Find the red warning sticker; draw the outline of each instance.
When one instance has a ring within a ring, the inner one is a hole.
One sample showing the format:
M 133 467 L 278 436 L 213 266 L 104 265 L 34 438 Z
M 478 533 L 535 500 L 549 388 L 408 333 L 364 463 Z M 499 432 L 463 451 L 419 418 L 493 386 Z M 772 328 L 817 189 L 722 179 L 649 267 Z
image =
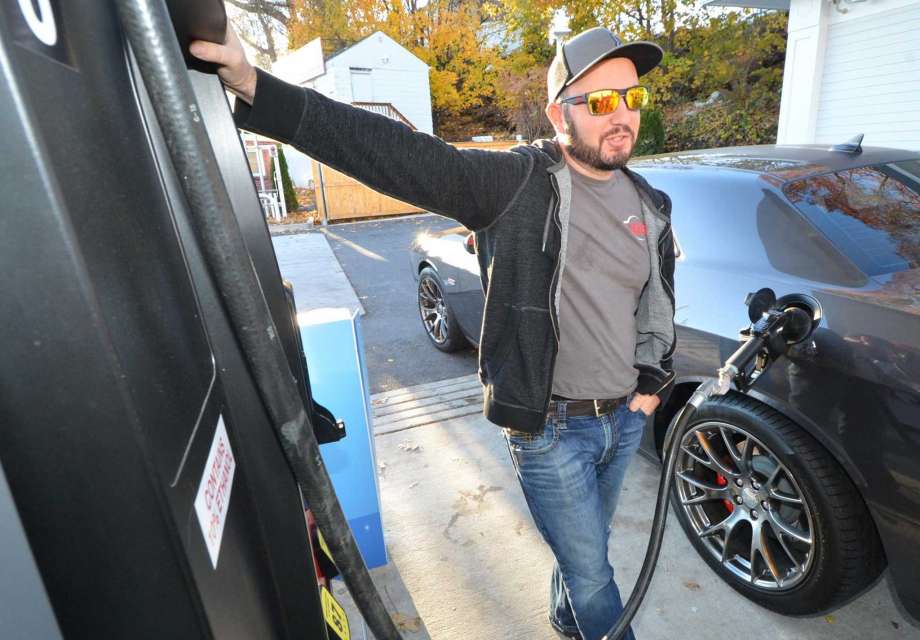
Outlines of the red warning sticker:
M 194 505 L 214 569 L 216 569 L 229 505 L 235 468 L 235 459 L 232 452 L 222 416 L 220 416 L 207 460 Z

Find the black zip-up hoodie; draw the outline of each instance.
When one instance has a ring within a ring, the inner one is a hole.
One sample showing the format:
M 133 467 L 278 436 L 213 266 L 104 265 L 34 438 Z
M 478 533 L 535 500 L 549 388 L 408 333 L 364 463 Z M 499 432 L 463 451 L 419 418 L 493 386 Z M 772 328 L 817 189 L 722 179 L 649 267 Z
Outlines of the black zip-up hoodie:
M 484 393 L 484 416 L 497 425 L 531 433 L 542 430 L 549 404 L 560 331 L 558 320 L 560 289 L 565 261 L 571 194 L 571 175 L 556 142 L 544 140 L 505 151 L 460 149 L 384 116 L 329 99 L 315 91 L 286 83 L 260 70 L 253 105 L 237 100 L 234 116 L 238 126 L 290 144 L 311 157 L 387 195 L 452 218 L 475 232 L 485 301 L 479 352 L 479 374 Z M 674 377 L 671 360 L 675 345 L 673 277 L 675 254 L 670 222 L 670 199 L 628 168 L 623 170 L 636 184 L 645 216 L 652 273 L 640 296 L 637 312 L 636 368 L 639 372 L 637 393 L 659 395 L 664 403 Z

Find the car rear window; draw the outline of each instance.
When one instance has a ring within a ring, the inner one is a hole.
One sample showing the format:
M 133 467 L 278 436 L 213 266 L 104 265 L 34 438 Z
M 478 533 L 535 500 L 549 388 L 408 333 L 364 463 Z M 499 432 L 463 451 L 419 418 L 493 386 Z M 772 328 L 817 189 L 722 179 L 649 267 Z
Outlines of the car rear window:
M 788 183 L 783 187 L 787 198 L 801 212 L 867 275 L 881 275 L 920 267 L 920 160 L 904 161 L 856 168 L 814 176 Z

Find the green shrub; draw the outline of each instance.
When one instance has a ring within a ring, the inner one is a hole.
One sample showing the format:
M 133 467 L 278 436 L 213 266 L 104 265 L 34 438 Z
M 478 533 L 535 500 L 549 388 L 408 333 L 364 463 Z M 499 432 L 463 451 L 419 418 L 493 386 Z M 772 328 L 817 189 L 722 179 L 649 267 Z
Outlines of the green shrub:
M 662 113 L 656 109 L 651 109 L 642 113 L 640 127 L 633 155 L 640 156 L 656 154 L 664 151 L 665 138 L 664 121 Z
M 278 146 L 278 159 L 286 210 L 290 214 L 295 213 L 299 207 L 296 192 L 289 174 L 288 166 L 284 155 L 283 148 Z
M 725 102 L 712 105 L 693 113 L 685 114 L 676 109 L 667 114 L 667 123 L 665 127 L 664 151 L 678 151 L 744 145 L 773 144 L 776 140 L 778 121 L 778 109 L 766 109 L 746 108 Z

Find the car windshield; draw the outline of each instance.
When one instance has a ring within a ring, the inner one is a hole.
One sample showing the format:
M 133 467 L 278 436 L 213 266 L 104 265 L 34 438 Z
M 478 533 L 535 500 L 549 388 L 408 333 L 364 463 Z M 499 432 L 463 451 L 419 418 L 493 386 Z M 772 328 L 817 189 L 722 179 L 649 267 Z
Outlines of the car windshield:
M 785 184 L 784 191 L 788 199 L 847 256 L 867 275 L 881 275 L 920 267 L 920 159 L 862 167 L 814 176 Z

